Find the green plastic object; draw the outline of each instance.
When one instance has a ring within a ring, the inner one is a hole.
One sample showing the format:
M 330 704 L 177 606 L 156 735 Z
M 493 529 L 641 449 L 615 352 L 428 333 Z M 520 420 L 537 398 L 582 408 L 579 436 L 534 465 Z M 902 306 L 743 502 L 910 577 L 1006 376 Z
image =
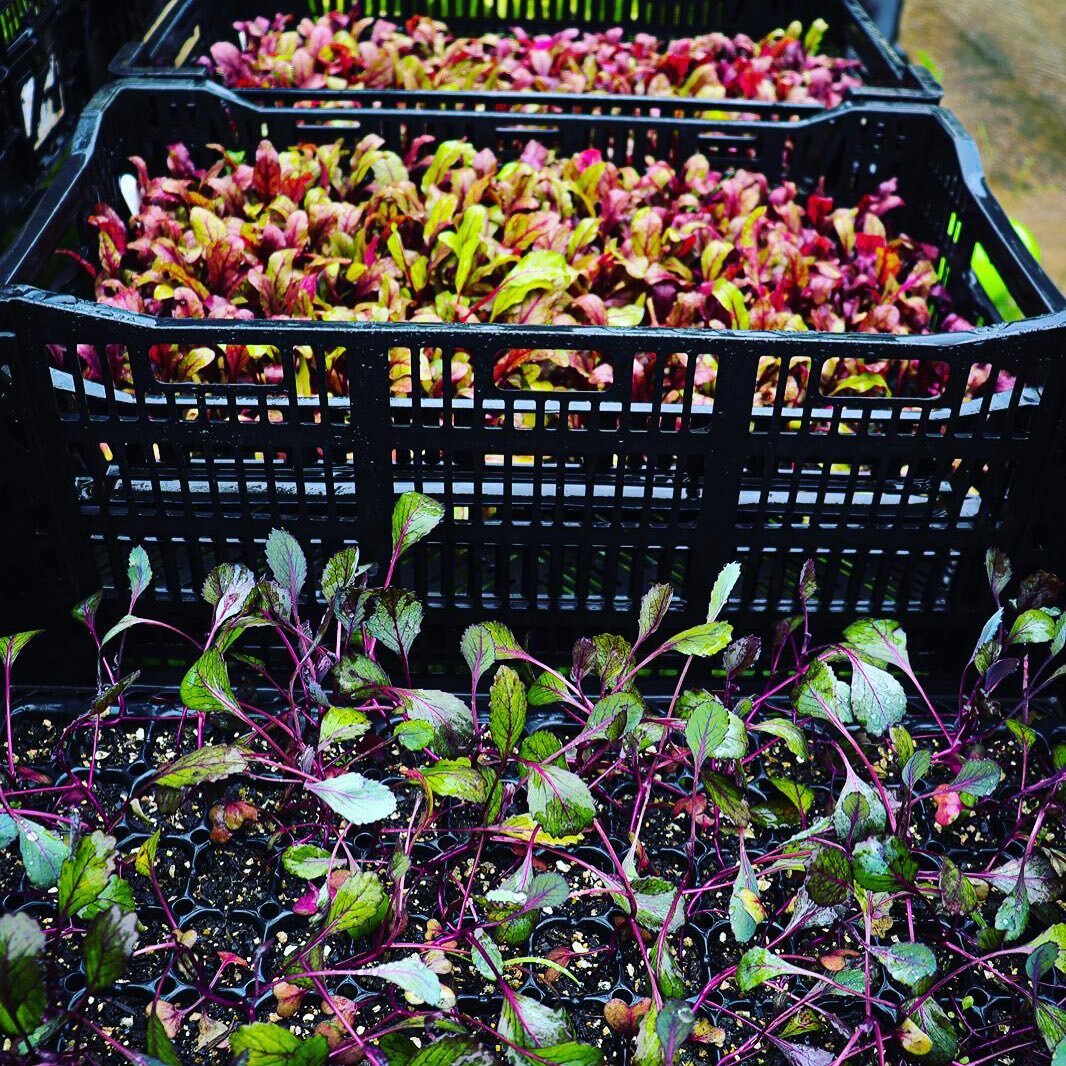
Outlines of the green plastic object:
M 1015 320 L 1023 317 L 1007 288 L 999 273 L 992 264 L 982 245 L 978 242 L 974 249 L 971 265 L 975 276 L 989 298 L 1005 320 Z M 1040 248 L 1031 231 L 1022 222 L 1012 219 L 1012 226 L 1032 256 L 1039 262 L 1041 258 Z

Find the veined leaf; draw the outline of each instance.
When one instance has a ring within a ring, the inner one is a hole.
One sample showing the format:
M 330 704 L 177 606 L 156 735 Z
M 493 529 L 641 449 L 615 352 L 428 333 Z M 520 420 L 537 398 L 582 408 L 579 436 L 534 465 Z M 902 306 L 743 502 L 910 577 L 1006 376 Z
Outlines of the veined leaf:
M 368 779 L 359 773 L 349 772 L 336 777 L 328 778 L 322 781 L 306 782 L 305 787 L 341 816 L 354 825 L 362 825 L 380 821 L 392 815 L 396 808 L 396 798 L 389 788 L 380 782 Z

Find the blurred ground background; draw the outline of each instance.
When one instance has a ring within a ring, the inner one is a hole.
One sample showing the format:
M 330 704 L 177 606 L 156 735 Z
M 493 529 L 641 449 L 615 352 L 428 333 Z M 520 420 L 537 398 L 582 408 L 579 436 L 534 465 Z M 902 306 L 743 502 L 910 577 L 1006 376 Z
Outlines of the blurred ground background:
M 1061 288 L 1066 289 L 1066 0 L 905 0 L 899 44 L 913 57 L 935 68 L 945 89 L 945 105 L 955 111 L 979 144 L 990 186 L 1009 214 L 1031 228 L 1042 250 L 1044 267 Z

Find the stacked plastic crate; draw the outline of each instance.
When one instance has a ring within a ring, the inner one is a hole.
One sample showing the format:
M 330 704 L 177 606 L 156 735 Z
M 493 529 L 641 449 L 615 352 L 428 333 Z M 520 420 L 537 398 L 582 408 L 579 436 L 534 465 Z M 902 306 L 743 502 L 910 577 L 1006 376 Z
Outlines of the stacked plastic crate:
M 144 39 L 125 47 L 112 66 L 117 79 L 85 109 L 67 161 L 0 266 L 0 326 L 6 329 L 16 428 L 42 490 L 34 540 L 67 603 L 77 591 L 122 590 L 129 546 L 144 543 L 171 600 L 190 601 L 216 562 L 258 554 L 272 527 L 284 526 L 321 557 L 353 539 L 379 557 L 395 495 L 412 488 L 441 498 L 448 516 L 414 556 L 404 580 L 419 590 L 443 636 L 490 613 L 522 628 L 534 615 L 558 621 L 536 640 L 553 653 L 574 633 L 619 625 L 652 581 L 673 582 L 679 620 L 698 617 L 720 565 L 735 558 L 743 564 L 738 624 L 762 624 L 791 610 L 791 577 L 810 556 L 823 565 L 819 612 L 894 614 L 945 639 L 957 622 L 966 630 L 986 547 L 996 544 L 1024 559 L 1047 539 L 1047 465 L 1066 391 L 1061 352 L 1066 326 L 1063 298 L 1020 242 L 986 186 L 973 142 L 939 103 L 940 87 L 898 56 L 856 0 L 787 0 L 757 5 L 719 0 L 555 0 L 531 3 L 368 1 L 360 18 L 441 18 L 455 35 L 555 33 L 568 27 L 671 40 L 714 31 L 760 38 L 776 28 L 827 22 L 822 48 L 851 60 L 857 82 L 834 108 L 809 99 L 543 92 L 543 83 L 497 91 L 472 82 L 459 88 L 350 87 L 334 74 L 317 88 L 292 88 L 293 67 L 224 88 L 225 62 L 204 59 L 214 41 L 238 58 L 258 31 L 233 23 L 276 14 L 323 17 L 301 3 L 187 0 L 168 5 Z M 460 139 L 505 161 L 519 159 L 531 141 L 560 158 L 586 151 L 638 173 L 654 158 L 678 173 L 698 153 L 714 172 L 758 171 L 770 182 L 850 208 L 894 178 L 898 183 L 892 226 L 930 247 L 937 291 L 970 328 L 951 332 L 944 311 L 916 332 L 760 331 L 722 307 L 723 328 L 561 323 L 368 321 L 158 316 L 100 302 L 86 266 L 98 262 L 99 203 L 133 216 L 141 206 L 133 155 L 154 175 L 167 174 L 168 147 L 179 142 L 204 167 L 222 144 L 233 167 L 254 160 L 259 143 L 355 146 L 370 134 L 401 158 L 425 145 Z M 601 368 L 593 388 L 501 378 L 501 361 L 533 349 L 557 364 L 579 355 Z M 227 381 L 227 352 L 269 353 L 270 375 Z M 993 304 L 971 269 L 975 253 L 986 257 L 1010 297 Z M 921 394 L 890 388 L 891 373 L 902 368 L 937 384 Z M 833 376 L 842 359 L 880 369 L 880 383 Z M 183 378 L 160 369 L 163 350 L 206 367 Z M 696 384 L 701 368 L 713 370 L 713 390 Z M 434 367 L 426 382 L 411 367 Z

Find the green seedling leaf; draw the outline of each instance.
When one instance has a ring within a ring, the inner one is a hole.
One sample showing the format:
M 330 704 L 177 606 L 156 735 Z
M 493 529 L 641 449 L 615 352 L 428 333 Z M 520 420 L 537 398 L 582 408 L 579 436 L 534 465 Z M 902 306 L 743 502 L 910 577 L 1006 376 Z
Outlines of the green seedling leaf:
M 329 1056 L 329 1046 L 325 1036 L 319 1034 L 303 1039 L 279 1025 L 259 1022 L 241 1026 L 229 1037 L 230 1049 L 235 1056 L 247 1056 L 243 1060 L 245 1066 L 326 1066 Z
M 327 923 L 335 932 L 348 932 L 353 939 L 371 934 L 381 923 L 389 911 L 389 900 L 377 876 L 368 872 L 351 873 L 341 884 L 331 904 Z
M 940 1006 L 933 999 L 928 999 L 906 1018 L 899 1031 L 900 1040 L 904 1049 L 908 1054 L 921 1059 L 924 1066 L 946 1066 L 955 1059 L 958 1049 L 958 1038 L 950 1020 Z
M 330 707 L 324 715 L 320 726 L 318 748 L 321 752 L 332 746 L 355 740 L 366 734 L 370 728 L 370 720 L 364 712 L 351 707 Z
M 878 892 L 892 892 L 904 890 L 913 884 L 918 867 L 905 845 L 895 837 L 889 837 L 883 841 L 873 838 L 862 841 L 855 846 L 853 854 L 853 869 L 855 881 L 868 890 Z
M 58 883 L 63 863 L 69 853 L 69 844 L 50 830 L 30 819 L 17 816 L 20 851 L 27 875 L 34 886 L 40 889 L 49 889 Z
M 57 900 L 60 912 L 65 915 L 76 915 L 95 902 L 105 891 L 114 873 L 116 860 L 116 839 L 97 831 L 82 838 L 73 854 L 63 861 L 59 876 Z
M 663 1052 L 667 1066 L 672 1066 L 678 1050 L 695 1028 L 696 1015 L 687 1002 L 671 999 L 666 1001 L 658 1012 L 655 1022 L 656 1033 L 663 1048 Z
M 580 833 L 591 824 L 596 814 L 595 803 L 587 785 L 575 774 L 556 765 L 530 764 L 527 782 L 529 810 L 534 819 L 553 836 L 563 836 Z
M 1013 625 L 1008 636 L 1008 642 L 1014 644 L 1035 644 L 1046 643 L 1053 640 L 1056 635 L 1056 620 L 1054 616 L 1041 609 L 1032 609 L 1024 612 L 1018 616 Z
M 1038 936 L 1027 945 L 1034 952 L 1046 944 L 1051 944 L 1057 948 L 1057 956 L 1053 961 L 1056 968 L 1066 974 L 1066 922 L 1054 924 Z
M 307 575 L 307 564 L 305 555 L 296 540 L 284 530 L 272 529 L 266 544 L 266 556 L 268 565 L 275 580 L 295 601 L 305 584 Z
M 823 848 L 816 853 L 809 866 L 805 884 L 808 895 L 813 902 L 820 906 L 832 906 L 843 902 L 851 895 L 852 875 L 851 864 L 844 852 L 829 848 Z
M 751 939 L 755 932 L 759 923 L 765 920 L 766 913 L 760 899 L 758 883 L 744 846 L 744 832 L 739 835 L 739 869 L 733 887 L 728 907 L 730 924 L 737 942 L 744 943 Z
M 1026 972 L 1034 986 L 1043 978 L 1058 961 L 1060 957 L 1060 949 L 1058 945 L 1050 940 L 1046 940 L 1032 950 L 1026 960 Z
M 525 894 L 526 898 L 522 907 L 522 911 L 539 910 L 564 906 L 569 898 L 569 887 L 564 877 L 557 873 L 549 871 L 535 875 L 530 882 Z
M 155 784 L 170 788 L 181 788 L 208 782 L 218 781 L 235 774 L 244 773 L 248 765 L 245 749 L 237 745 L 207 745 L 180 757 L 164 769 L 156 779 Z
M 367 632 L 385 647 L 397 654 L 408 655 L 415 640 L 420 632 L 423 619 L 423 607 L 412 592 L 389 587 L 375 593 L 372 613 L 365 623 Z
M 350 772 L 327 780 L 306 783 L 305 787 L 337 813 L 354 825 L 364 825 L 383 820 L 396 811 L 396 798 L 389 788 L 380 782 L 371 780 L 358 773 Z
M 700 657 L 711 657 L 724 649 L 730 642 L 732 635 L 732 627 L 729 623 L 710 622 L 687 629 L 674 637 L 664 645 L 664 650 L 673 650 L 685 655 Z
M 435 734 L 431 725 L 423 721 L 414 720 L 399 722 L 394 727 L 394 737 L 406 750 L 417 751 L 423 750 L 434 742 Z
M 433 729 L 433 747 L 445 755 L 467 749 L 473 737 L 473 722 L 470 707 L 457 697 L 445 691 L 423 689 L 395 690 L 395 695 L 399 698 L 400 708 L 410 719 L 427 723 Z
M 182 1066 L 180 1058 L 157 1012 L 153 1009 L 148 1015 L 146 1028 L 145 1045 L 147 1054 L 165 1066 Z
M 998 908 L 995 918 L 995 928 L 1004 932 L 1006 943 L 1018 940 L 1024 932 L 1028 922 L 1030 911 L 1030 902 L 1026 887 L 1024 875 L 1020 875 L 1013 890 L 1007 894 Z
M 765 948 L 758 947 L 747 950 L 739 961 L 736 972 L 737 985 L 741 991 L 750 991 L 774 977 L 795 974 L 803 974 L 804 971 L 792 965 Z
M 716 622 L 739 578 L 741 573 L 740 563 L 733 562 L 725 565 L 718 575 L 712 588 L 709 603 L 707 618 L 708 623 Z
M 334 674 L 339 688 L 346 696 L 358 699 L 371 694 L 378 688 L 389 687 L 391 683 L 388 675 L 382 667 L 363 654 L 353 654 L 342 659 L 334 668 Z
M 406 492 L 399 497 L 393 511 L 391 527 L 393 553 L 397 558 L 431 533 L 444 517 L 445 509 L 438 501 L 417 492 Z
M 334 554 L 327 563 L 323 571 L 320 584 L 327 605 L 333 605 L 337 599 L 355 588 L 360 578 L 370 570 L 369 565 L 360 565 L 358 547 L 349 547 Z
M 969 915 L 977 908 L 978 902 L 976 892 L 970 880 L 962 873 L 954 862 L 946 857 L 941 860 L 941 870 L 939 880 L 939 887 L 944 905 L 949 914 L 962 915 Z
M 722 814 L 725 818 L 736 826 L 747 826 L 751 820 L 751 812 L 742 790 L 732 781 L 723 775 L 712 772 L 703 772 L 702 781 L 708 799 Z
M 853 657 L 852 661 L 851 710 L 855 718 L 864 725 L 868 732 L 876 736 L 881 736 L 893 725 L 898 724 L 904 717 L 907 707 L 906 695 L 900 683 L 888 672 Z
M 0 1031 L 9 1037 L 16 1038 L 34 1032 L 42 1022 L 46 1003 L 42 957 L 46 944 L 45 936 L 36 921 L 21 912 L 0 916 Z
M 88 990 L 92 993 L 97 993 L 109 988 L 123 975 L 138 938 L 136 913 L 123 913 L 119 907 L 114 906 L 97 915 L 89 925 L 83 944 L 83 962 Z
M 905 763 L 901 773 L 901 780 L 906 788 L 913 793 L 917 784 L 929 771 L 932 765 L 931 753 L 927 750 L 923 749 L 914 752 Z
M 442 992 L 438 976 L 415 954 L 405 959 L 364 968 L 353 971 L 356 975 L 377 977 L 396 985 L 406 993 L 409 1002 L 426 1004 L 431 1007 L 439 1006 Z
M 676 932 L 683 924 L 685 915 L 683 900 L 679 898 L 677 888 L 670 882 L 657 876 L 631 879 L 630 887 L 637 911 L 633 913 L 628 895 L 612 891 L 612 897 L 618 906 L 633 917 L 641 928 L 651 931 L 657 931 L 666 925 L 668 933 Z
M 804 676 L 792 690 L 791 697 L 793 707 L 798 715 L 826 719 L 832 717 L 844 722 L 851 721 L 850 708 L 842 705 L 839 698 L 840 688 L 834 672 L 830 666 L 820 660 L 816 660 L 810 664 Z
M 499 980 L 504 970 L 504 960 L 498 947 L 482 929 L 477 929 L 474 933 L 475 944 L 471 948 L 471 959 L 478 972 L 488 981 L 495 983 Z
M 421 771 L 424 780 L 433 793 L 440 796 L 447 796 L 474 803 L 483 803 L 487 801 L 489 784 L 479 770 L 471 766 L 469 758 L 464 758 L 456 760 L 447 760 L 443 759 Z
M 890 728 L 889 732 L 892 744 L 895 751 L 897 765 L 904 766 L 912 758 L 916 750 L 914 742 L 910 734 L 903 726 L 898 725 Z
M 869 953 L 884 965 L 892 978 L 913 988 L 922 980 L 935 974 L 937 967 L 935 956 L 931 949 L 921 943 L 900 943 L 887 946 L 869 946 Z
M 497 290 L 493 300 L 491 316 L 493 320 L 511 308 L 523 302 L 532 291 L 546 289 L 555 292 L 564 292 L 573 282 L 575 274 L 562 254 L 556 251 L 538 249 L 528 253 L 514 265 Z
M 572 1043 L 575 1034 L 569 1017 L 563 1009 L 549 1007 L 527 996 L 516 993 L 503 1003 L 498 1029 L 501 1036 L 521 1049 L 525 1048 L 532 1049 L 537 1056 L 542 1056 L 546 1049 Z M 525 1066 L 530 1060 L 517 1049 L 506 1046 L 504 1053 L 505 1058 L 516 1066 Z
M 839 840 L 844 841 L 883 831 L 886 824 L 886 811 L 877 792 L 858 777 L 845 759 L 846 781 L 833 810 L 833 823 Z
M 1062 879 L 1058 877 L 1048 861 L 1043 855 L 1037 852 L 1031 855 L 1024 865 L 1017 859 L 1008 860 L 994 870 L 971 875 L 975 878 L 986 882 L 998 891 L 1005 894 L 1015 890 L 1020 879 L 1023 883 L 1030 904 L 1048 903 L 1058 898 L 1062 890 Z
M 509 628 L 498 622 L 487 622 L 471 626 L 465 631 L 461 640 L 461 651 L 471 671 L 475 686 L 479 683 L 482 676 L 499 660 L 509 657 L 509 653 L 519 648 L 518 642 Z
M 501 666 L 490 688 L 489 732 L 498 751 L 504 760 L 510 756 L 525 731 L 527 708 L 527 697 L 525 688 L 516 672 L 507 666 Z
M 906 668 L 910 666 L 905 633 L 896 621 L 888 620 L 868 620 L 857 621 L 846 628 L 844 635 L 849 647 L 874 664 L 882 666 L 893 664 Z
M 472 1038 L 465 1036 L 448 1036 L 437 1038 L 417 1052 L 407 1066 L 498 1066 L 499 1060 L 491 1053 L 479 1047 Z M 388 1066 L 394 1066 L 391 1056 Z
M 625 691 L 610 694 L 598 700 L 588 718 L 584 732 L 588 737 L 598 739 L 603 738 L 614 741 L 633 732 L 641 723 L 645 709 L 644 704 L 639 695 L 631 691 Z
M 239 707 L 230 683 L 227 666 L 220 652 L 215 648 L 208 648 L 187 672 L 181 683 L 180 696 L 183 704 L 190 710 L 209 713 L 219 711 L 236 713 Z
M 0 657 L 8 671 L 13 666 L 18 657 L 28 644 L 44 630 L 33 630 L 20 632 L 10 636 L 0 636 Z
M 152 568 L 146 550 L 141 546 L 135 546 L 130 553 L 128 563 L 128 577 L 131 593 L 131 603 L 134 603 L 149 586 L 152 578 Z
M 750 729 L 776 736 L 784 741 L 788 749 L 794 756 L 802 761 L 806 761 L 809 757 L 809 751 L 806 737 L 800 728 L 792 722 L 784 718 L 772 719 L 750 725 Z
M 638 619 L 638 643 L 642 642 L 659 628 L 667 614 L 674 594 L 673 588 L 667 584 L 658 584 L 653 586 L 645 594 L 641 602 Z
M 294 876 L 307 880 L 315 880 L 328 874 L 333 864 L 331 853 L 325 849 L 312 844 L 303 844 L 289 847 L 282 854 L 282 862 L 285 869 Z
M 1002 776 L 999 766 L 991 760 L 968 760 L 947 788 L 953 792 L 965 792 L 973 796 L 988 796 L 995 790 Z
M 693 756 L 696 776 L 700 774 L 704 761 L 712 756 L 725 739 L 729 728 L 728 711 L 720 701 L 708 694 L 704 694 L 707 698 L 694 700 L 690 707 L 685 728 L 685 735 L 688 746 Z

